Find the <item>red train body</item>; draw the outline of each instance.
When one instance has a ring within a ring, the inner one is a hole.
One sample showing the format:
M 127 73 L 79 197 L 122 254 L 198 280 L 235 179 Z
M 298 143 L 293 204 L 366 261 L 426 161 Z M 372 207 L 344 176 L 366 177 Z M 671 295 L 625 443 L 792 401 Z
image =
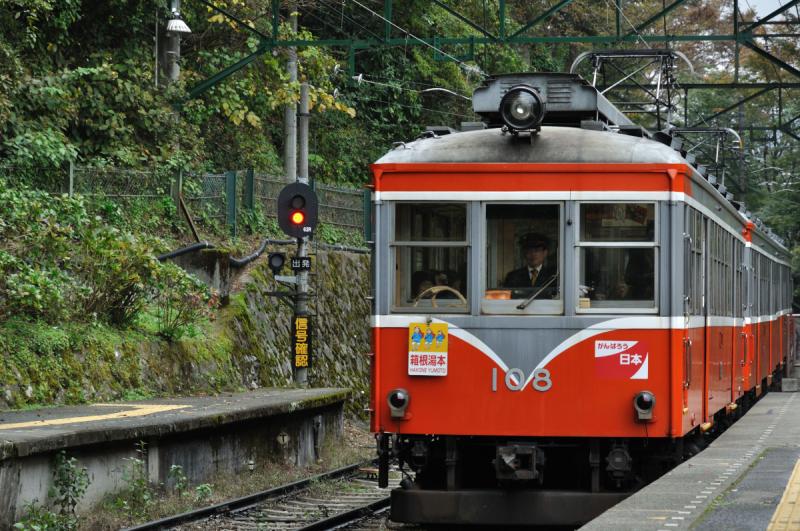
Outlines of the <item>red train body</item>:
M 427 138 L 396 148 L 373 166 L 375 214 L 375 314 L 373 318 L 372 429 L 378 436 L 383 470 L 390 455 L 414 472 L 393 495 L 392 519 L 411 522 L 519 524 L 577 524 L 587 520 L 703 446 L 703 434 L 727 425 L 760 396 L 793 358 L 789 255 L 781 243 L 747 217 L 717 184 L 671 146 L 648 137 L 578 127 L 553 127 L 546 125 L 529 136 L 494 128 Z M 523 262 L 531 272 L 534 253 L 545 254 L 553 273 L 549 286 L 539 288 L 533 272 L 530 286 L 510 286 L 511 271 Z M 506 89 L 523 83 L 554 94 L 553 83 L 571 84 L 574 96 L 595 93 L 576 78 L 526 76 L 499 79 Z M 596 96 L 594 114 L 602 122 L 623 121 Z M 533 239 L 540 239 L 538 250 L 518 247 Z

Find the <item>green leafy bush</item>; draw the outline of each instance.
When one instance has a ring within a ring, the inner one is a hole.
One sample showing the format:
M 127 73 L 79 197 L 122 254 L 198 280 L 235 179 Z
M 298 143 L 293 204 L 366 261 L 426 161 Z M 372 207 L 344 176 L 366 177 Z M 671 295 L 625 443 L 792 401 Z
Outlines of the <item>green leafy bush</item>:
M 157 313 L 159 335 L 169 340 L 180 339 L 186 332 L 188 326 L 196 322 L 202 318 L 211 316 L 211 311 L 216 307 L 218 300 L 217 296 L 198 280 L 187 274 L 174 264 L 166 263 L 159 268 L 156 280 L 156 292 L 155 301 Z
M 173 265 L 160 264 L 156 259 L 152 239 L 144 238 L 108 225 L 103 216 L 90 214 L 90 207 L 82 197 L 57 196 L 23 189 L 0 190 L 0 321 L 13 314 L 56 324 L 66 320 L 82 322 L 101 320 L 117 326 L 129 325 L 152 299 L 163 309 L 163 335 L 173 338 L 179 336 L 182 329 L 201 316 L 211 297 L 200 282 Z M 96 209 L 99 213 L 107 209 L 101 205 Z M 113 209 L 109 215 L 116 216 L 117 212 Z
M 114 228 L 103 227 L 89 232 L 82 240 L 82 251 L 77 260 L 76 272 L 82 282 L 82 287 L 86 288 L 83 302 L 85 310 L 92 315 L 102 316 L 113 324 L 128 325 L 147 302 L 148 286 L 156 276 L 159 265 L 153 256 L 153 250 L 134 236 Z
M 14 525 L 14 529 L 29 531 L 47 531 L 52 530 L 69 531 L 78 529 L 78 516 L 75 510 L 78 503 L 85 493 L 90 482 L 86 468 L 79 468 L 75 457 L 68 458 L 63 450 L 56 455 L 53 473 L 53 484 L 48 493 L 51 508 L 41 506 L 37 506 L 35 502 L 27 505 L 25 510 L 26 516 Z
M 115 499 L 113 504 L 116 509 L 126 514 L 129 520 L 145 517 L 149 508 L 154 502 L 154 490 L 148 479 L 147 462 L 147 444 L 143 441 L 139 441 L 136 445 L 136 456 L 125 458 L 126 464 L 123 470 L 124 488 Z

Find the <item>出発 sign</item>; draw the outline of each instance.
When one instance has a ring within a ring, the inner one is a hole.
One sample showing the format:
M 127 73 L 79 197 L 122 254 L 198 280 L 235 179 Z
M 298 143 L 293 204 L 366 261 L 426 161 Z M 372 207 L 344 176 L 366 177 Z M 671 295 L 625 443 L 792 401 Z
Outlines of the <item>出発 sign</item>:
M 293 364 L 294 368 L 310 368 L 311 364 L 311 356 L 312 352 L 311 343 L 312 330 L 310 317 L 302 315 L 295 315 L 292 322 L 292 342 Z

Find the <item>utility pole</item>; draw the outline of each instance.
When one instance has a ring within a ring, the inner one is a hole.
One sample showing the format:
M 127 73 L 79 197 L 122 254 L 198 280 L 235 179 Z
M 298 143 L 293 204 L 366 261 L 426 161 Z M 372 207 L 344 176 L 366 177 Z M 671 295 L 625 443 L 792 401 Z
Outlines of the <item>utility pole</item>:
M 299 136 L 300 160 L 298 176 L 298 181 L 303 184 L 308 184 L 309 180 L 308 163 L 309 135 L 309 86 L 307 82 L 302 82 L 300 89 L 299 124 L 298 130 Z M 308 300 L 309 282 L 308 283 L 309 271 L 304 269 L 296 272 L 296 279 L 295 316 L 309 316 Z M 301 261 L 309 256 L 309 236 L 298 237 L 298 247 L 297 256 Z M 295 382 L 304 387 L 308 385 L 308 369 L 304 367 L 295 367 Z
M 166 31 L 165 68 L 168 82 L 171 83 L 177 81 L 180 75 L 180 57 L 181 35 L 192 33 L 187 24 L 184 22 L 180 13 L 180 0 L 171 0 L 170 5 L 170 18 L 167 23 Z
M 290 183 L 296 181 L 297 177 L 297 130 L 296 103 L 290 102 L 285 106 L 284 113 L 284 170 L 286 181 Z M 288 55 L 287 70 L 289 74 L 289 81 L 292 86 L 298 81 L 297 66 L 297 48 L 293 46 L 288 48 Z M 290 23 L 293 33 L 297 32 L 298 27 L 297 14 L 296 10 L 297 6 L 295 2 L 291 2 L 289 6 L 290 14 Z

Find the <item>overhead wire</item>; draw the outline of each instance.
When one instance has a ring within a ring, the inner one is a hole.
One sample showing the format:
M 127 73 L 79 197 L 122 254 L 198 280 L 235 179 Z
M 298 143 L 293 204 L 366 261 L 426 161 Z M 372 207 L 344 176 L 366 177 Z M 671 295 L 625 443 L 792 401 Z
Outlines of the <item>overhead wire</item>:
M 348 37 L 353 35 L 347 32 L 342 29 L 338 28 L 334 25 L 324 19 L 317 16 L 310 11 L 304 14 L 314 19 L 315 19 L 325 26 L 331 29 L 332 31 L 337 32 Z M 362 26 L 355 21 L 348 18 L 352 23 L 359 26 L 372 35 L 377 38 L 379 36 L 366 27 Z M 322 6 L 322 3 L 318 4 Z
M 422 110 L 469 119 L 475 118 L 474 116 L 438 110 L 421 106 L 415 106 L 382 100 L 375 98 L 371 98 L 362 94 L 354 93 L 355 98 L 362 98 L 371 101 L 377 101 L 383 103 L 401 106 L 406 108 Z M 402 91 L 420 94 L 423 92 L 422 91 L 388 83 L 384 83 L 366 79 L 362 76 L 360 76 L 360 82 L 372 85 L 390 88 Z
M 354 18 L 344 15 L 344 8 L 339 11 L 342 20 L 346 20 L 352 24 L 363 30 L 378 39 L 383 38 L 381 36 L 370 29 L 363 24 L 358 21 Z M 324 0 L 318 0 L 318 6 L 321 5 L 327 8 L 328 12 L 332 14 L 337 14 L 336 7 L 332 2 Z
M 438 109 L 429 108 L 421 106 L 416 106 L 403 104 L 393 101 L 389 101 L 378 98 L 375 98 L 361 94 L 356 97 L 371 102 L 384 103 L 388 105 L 394 105 L 415 110 L 422 110 L 435 113 L 456 117 L 468 119 L 468 120 L 474 118 L 473 116 L 445 111 Z
M 612 5 L 608 0 L 604 0 L 608 9 L 612 9 L 618 12 L 635 34 L 644 47 L 648 49 L 651 47 L 631 21 L 625 14 L 620 5 L 617 5 L 615 1 Z M 667 36 L 666 23 L 666 17 L 664 17 L 664 31 L 665 37 Z M 675 84 L 677 85 L 677 80 L 675 80 Z M 677 105 L 675 107 L 677 110 Z M 671 100 L 669 103 L 671 104 Z
M 365 74 L 365 76 L 375 79 L 390 81 L 395 81 L 399 83 L 402 83 L 411 85 L 415 85 L 428 88 L 437 88 L 441 85 L 435 85 L 430 83 L 418 82 L 420 81 L 401 80 L 394 78 L 372 74 Z
M 402 32 L 407 36 L 432 49 L 438 53 L 450 59 L 460 65 L 468 72 L 472 72 L 477 73 L 483 77 L 487 77 L 487 75 L 477 66 L 470 65 L 435 46 L 427 42 L 423 39 L 415 35 L 374 11 L 357 0 L 351 0 L 352 2 L 381 20 L 389 24 L 393 27 Z
M 638 38 L 642 43 L 645 47 L 649 48 L 649 44 L 646 42 L 641 34 L 624 13 L 621 6 L 617 6 L 614 2 L 613 7 L 614 10 L 619 12 L 621 16 L 631 28 Z M 604 0 L 606 4 L 609 8 L 613 6 L 609 2 L 609 0 Z
M 614 3 L 613 9 L 619 12 L 620 15 L 631 28 L 645 47 L 650 48 L 649 44 L 645 41 L 641 34 L 628 18 L 622 9 Z M 673 82 L 676 89 L 676 93 L 680 95 L 681 84 L 675 78 Z M 712 127 L 705 118 L 706 117 L 700 116 L 701 120 L 706 126 Z M 666 18 L 663 19 L 664 36 L 667 37 L 666 22 Z M 608 0 L 604 0 L 608 8 L 612 8 L 612 6 Z M 688 105 L 688 101 L 683 104 Z M 702 143 L 694 147 L 699 147 Z M 667 126 L 669 127 L 669 122 L 667 122 Z M 687 122 L 686 126 L 689 126 Z

